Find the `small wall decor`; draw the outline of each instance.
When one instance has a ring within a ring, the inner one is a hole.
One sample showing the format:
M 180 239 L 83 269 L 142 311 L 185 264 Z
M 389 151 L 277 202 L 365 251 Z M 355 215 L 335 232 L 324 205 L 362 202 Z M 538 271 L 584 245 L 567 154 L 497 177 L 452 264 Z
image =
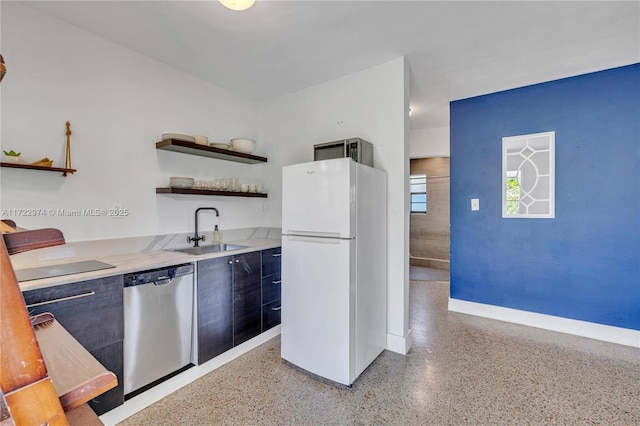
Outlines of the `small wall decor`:
M 502 138 L 502 218 L 555 218 L 555 131 L 508 137 Z
M 72 133 L 70 129 L 70 125 L 71 126 L 69 121 L 67 121 L 66 124 L 66 151 L 65 168 L 67 169 L 71 169 L 71 152 L 70 141 L 70 137 Z
M 6 67 L 2 56 L 0 53 L 0 83 L 6 73 Z

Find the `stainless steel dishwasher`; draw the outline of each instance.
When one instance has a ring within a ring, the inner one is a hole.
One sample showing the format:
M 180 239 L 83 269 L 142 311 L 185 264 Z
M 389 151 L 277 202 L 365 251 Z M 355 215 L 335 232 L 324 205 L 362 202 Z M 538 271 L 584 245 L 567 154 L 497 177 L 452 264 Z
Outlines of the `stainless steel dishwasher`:
M 125 398 L 134 396 L 175 373 L 191 366 L 194 290 L 193 274 L 194 268 L 192 264 L 186 264 L 171 267 L 156 269 L 124 275 L 124 390 Z

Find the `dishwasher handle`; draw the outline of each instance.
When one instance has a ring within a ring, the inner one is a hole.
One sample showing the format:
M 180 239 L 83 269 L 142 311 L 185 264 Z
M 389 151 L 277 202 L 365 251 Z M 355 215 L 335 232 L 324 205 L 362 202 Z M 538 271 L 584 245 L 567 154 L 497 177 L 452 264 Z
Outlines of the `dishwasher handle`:
M 174 279 L 168 276 L 166 277 L 160 277 L 152 283 L 156 286 L 169 285 L 173 280 Z

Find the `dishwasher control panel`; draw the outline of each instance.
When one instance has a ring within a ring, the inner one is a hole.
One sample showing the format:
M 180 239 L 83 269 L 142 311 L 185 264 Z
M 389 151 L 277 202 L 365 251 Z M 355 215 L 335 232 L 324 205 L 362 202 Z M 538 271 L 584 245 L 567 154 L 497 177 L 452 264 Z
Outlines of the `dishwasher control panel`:
M 161 268 L 138 272 L 124 275 L 124 287 L 127 287 L 156 282 L 170 280 L 176 277 L 193 274 L 194 268 L 193 264 L 185 264 L 174 266 Z

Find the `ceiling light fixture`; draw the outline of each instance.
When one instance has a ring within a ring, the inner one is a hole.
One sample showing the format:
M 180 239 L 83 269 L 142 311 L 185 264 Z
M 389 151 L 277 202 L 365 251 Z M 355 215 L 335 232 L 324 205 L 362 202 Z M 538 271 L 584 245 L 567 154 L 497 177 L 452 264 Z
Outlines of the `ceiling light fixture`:
M 255 2 L 255 0 L 218 0 L 222 5 L 232 10 L 237 11 L 243 11 L 251 7 Z

